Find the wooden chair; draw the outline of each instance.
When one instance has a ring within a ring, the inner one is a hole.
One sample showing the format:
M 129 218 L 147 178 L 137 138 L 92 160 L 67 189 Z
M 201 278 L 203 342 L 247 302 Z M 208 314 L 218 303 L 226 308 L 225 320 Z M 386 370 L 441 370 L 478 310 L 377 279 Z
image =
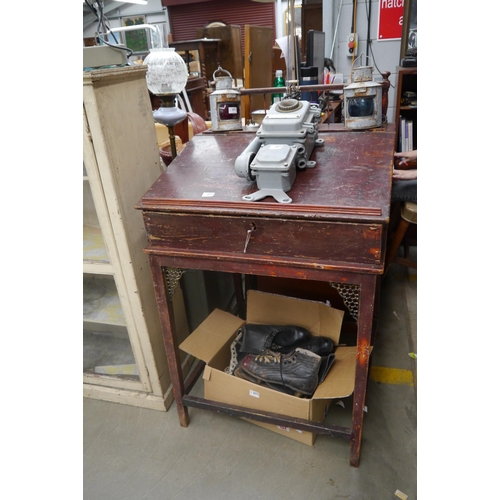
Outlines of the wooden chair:
M 397 252 L 406 235 L 411 224 L 417 224 L 417 203 L 405 202 L 400 206 L 399 222 L 393 235 L 388 242 L 388 248 L 386 256 L 384 275 L 386 274 L 392 262 L 395 262 L 417 270 L 417 264 L 416 260 L 411 259 L 409 253 L 409 246 L 407 241 L 405 241 L 405 246 L 404 257 L 398 257 Z

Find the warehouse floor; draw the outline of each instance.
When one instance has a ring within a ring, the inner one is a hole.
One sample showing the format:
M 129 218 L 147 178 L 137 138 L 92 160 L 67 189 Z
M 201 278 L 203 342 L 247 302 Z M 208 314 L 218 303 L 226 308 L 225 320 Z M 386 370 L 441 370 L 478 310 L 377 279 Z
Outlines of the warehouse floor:
M 349 442 L 319 435 L 313 447 L 294 441 L 242 420 L 212 412 L 190 408 L 190 425 L 186 428 L 180 427 L 174 404 L 167 413 L 90 399 L 83 400 L 83 499 L 88 500 L 248 500 L 252 499 L 279 500 L 330 500 L 335 499 L 376 500 L 398 498 L 413 500 L 417 498 L 417 426 L 416 359 L 409 354 L 417 352 L 417 284 L 415 271 L 393 264 L 382 285 L 378 336 L 373 350 L 370 378 L 368 384 L 360 463 L 359 468 L 349 467 Z M 325 421 L 334 425 L 349 425 L 352 406 L 352 397 L 334 403 Z M 191 394 L 202 396 L 203 389 L 201 377 Z

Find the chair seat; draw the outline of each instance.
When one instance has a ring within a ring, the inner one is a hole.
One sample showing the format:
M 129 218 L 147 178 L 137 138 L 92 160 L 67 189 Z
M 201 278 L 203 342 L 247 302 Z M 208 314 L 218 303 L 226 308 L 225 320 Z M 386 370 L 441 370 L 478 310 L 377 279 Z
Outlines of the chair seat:
M 408 222 L 411 223 L 417 224 L 417 204 L 412 202 L 405 202 L 402 208 L 401 209 L 401 217 Z

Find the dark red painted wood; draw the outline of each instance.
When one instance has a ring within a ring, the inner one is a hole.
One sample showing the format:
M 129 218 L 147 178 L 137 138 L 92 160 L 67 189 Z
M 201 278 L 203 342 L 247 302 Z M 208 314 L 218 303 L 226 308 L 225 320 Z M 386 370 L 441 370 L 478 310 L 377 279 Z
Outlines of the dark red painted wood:
M 380 257 L 382 248 L 382 224 L 345 223 L 321 221 L 286 220 L 275 218 L 261 218 L 164 213 L 144 212 L 146 230 L 149 236 L 150 247 L 157 251 L 164 249 L 175 251 L 199 253 L 211 253 L 222 256 L 230 254 L 268 259 L 300 259 L 315 265 L 321 264 L 326 265 L 336 261 L 375 265 L 381 265 Z M 252 231 L 247 245 L 248 230 Z
M 149 243 L 145 251 L 149 254 L 158 306 L 180 425 L 187 426 L 189 422 L 187 405 L 235 414 L 242 411 L 249 418 L 262 418 L 251 410 L 222 406 L 206 400 L 189 398 L 182 379 L 172 306 L 166 295 L 162 267 L 202 269 L 234 273 L 353 284 L 359 285 L 359 304 L 355 390 L 351 429 L 337 429 L 336 435 L 350 436 L 350 464 L 356 468 L 359 464 L 369 358 L 378 287 L 383 270 L 386 234 L 389 215 L 394 134 L 394 127 L 390 125 L 385 129 L 354 133 L 336 126 L 321 135 L 326 145 L 315 150 L 313 157 L 317 162 L 316 168 L 298 172 L 293 188 L 289 193 L 293 200 L 292 204 L 280 204 L 274 201 L 244 202 L 241 197 L 254 191 L 256 185 L 236 176 L 233 162 L 255 135 L 246 133 L 203 134 L 195 136 L 138 203 L 138 208 L 142 210 Z M 287 417 L 272 415 L 273 419 L 293 425 L 294 420 Z M 247 231 L 254 227 L 246 252 L 243 252 Z
M 255 133 L 205 133 L 196 135 L 186 145 L 182 152 L 146 193 L 139 204 L 139 208 L 167 211 L 245 215 L 250 212 L 254 215 L 352 221 L 387 223 L 389 219 L 390 190 L 393 148 L 389 146 L 389 138 L 394 141 L 394 126 L 390 125 L 385 131 L 320 132 L 325 145 L 314 149 L 311 160 L 318 162 L 315 168 L 299 170 L 291 190 L 287 193 L 294 201 L 289 204 L 281 204 L 269 198 L 258 202 L 245 202 L 241 197 L 257 191 L 256 183 L 237 176 L 234 170 L 234 161 L 254 137 Z

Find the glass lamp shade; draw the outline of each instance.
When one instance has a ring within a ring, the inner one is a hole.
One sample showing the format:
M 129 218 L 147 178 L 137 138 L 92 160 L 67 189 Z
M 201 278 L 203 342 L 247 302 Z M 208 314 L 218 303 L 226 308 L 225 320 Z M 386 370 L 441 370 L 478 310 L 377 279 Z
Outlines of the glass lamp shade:
M 188 73 L 185 62 L 180 55 L 176 53 L 174 48 L 153 48 L 143 62 L 149 67 L 146 74 L 146 82 L 149 90 L 156 95 L 166 95 L 179 94 L 185 87 L 188 77 Z

